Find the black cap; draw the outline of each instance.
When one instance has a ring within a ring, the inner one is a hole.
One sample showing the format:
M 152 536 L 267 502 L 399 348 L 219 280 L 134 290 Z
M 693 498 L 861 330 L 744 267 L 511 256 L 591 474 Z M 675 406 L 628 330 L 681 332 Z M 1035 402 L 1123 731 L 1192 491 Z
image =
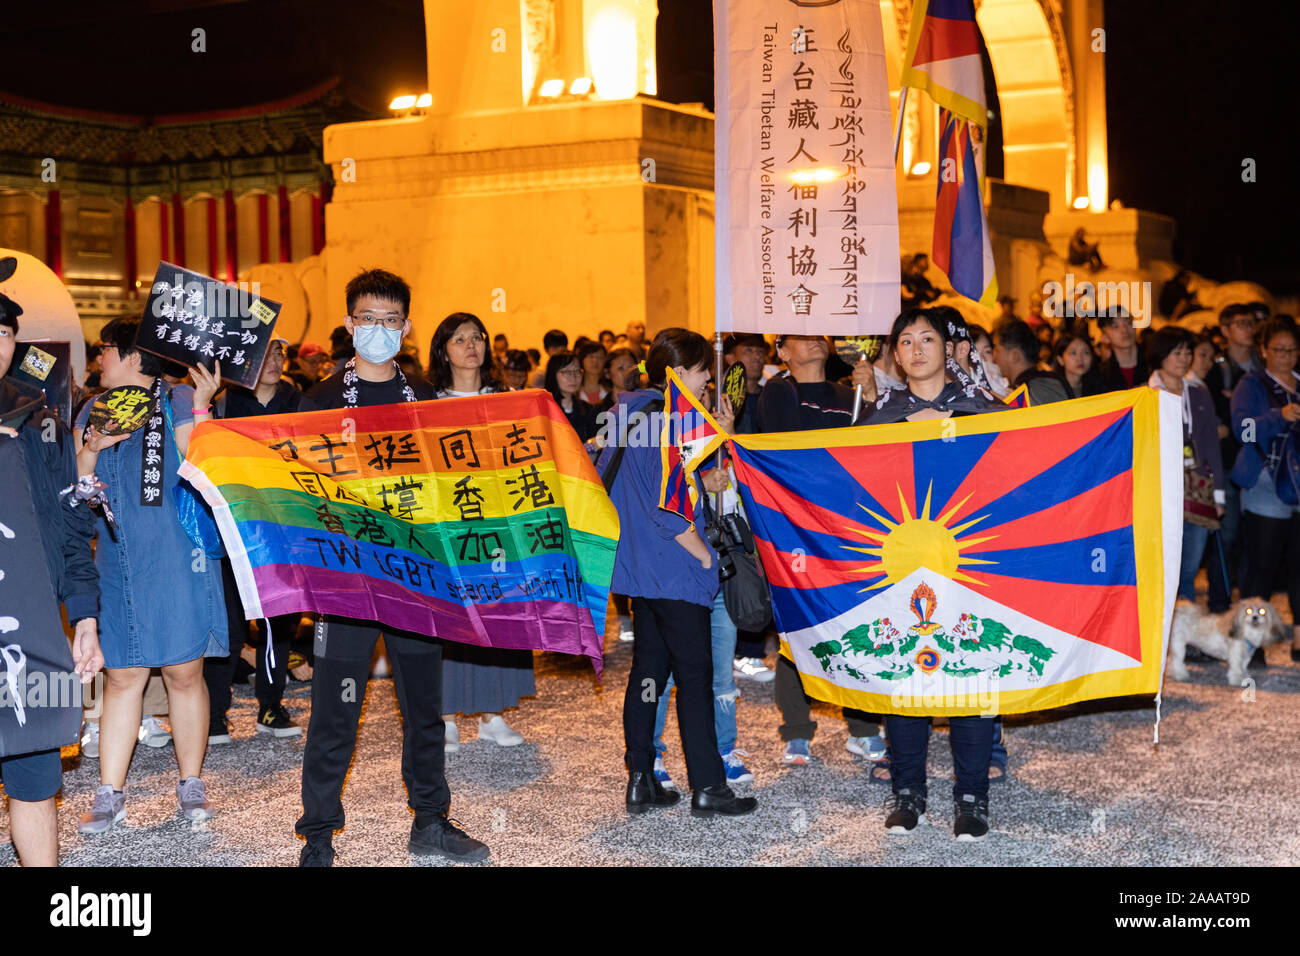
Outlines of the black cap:
M 0 324 L 7 325 L 14 329 L 16 333 L 18 329 L 18 317 L 23 313 L 23 309 L 15 302 L 10 298 L 2 293 L 0 293 Z

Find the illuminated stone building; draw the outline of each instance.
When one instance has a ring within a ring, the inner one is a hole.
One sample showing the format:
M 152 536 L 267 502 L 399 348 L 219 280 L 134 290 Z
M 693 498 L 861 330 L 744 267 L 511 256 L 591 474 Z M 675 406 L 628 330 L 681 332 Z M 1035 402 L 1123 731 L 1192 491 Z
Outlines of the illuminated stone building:
M 335 194 L 327 213 L 326 288 L 336 298 L 350 274 L 371 262 L 392 263 L 422 290 L 413 315 L 425 335 L 441 315 L 461 309 L 479 313 L 493 330 L 530 344 L 547 328 L 621 330 L 629 319 L 644 317 L 650 330 L 680 324 L 711 333 L 713 268 L 712 115 L 702 108 L 662 103 L 655 95 L 655 0 L 488 0 L 451 6 L 426 0 L 430 105 L 415 115 L 327 129 L 324 156 L 335 172 Z M 1108 208 L 1102 0 L 984 0 L 975 4 L 998 94 L 1002 173 L 990 186 L 988 200 L 1000 286 L 1022 302 L 1047 278 L 1061 278 L 1069 235 L 1082 223 L 1107 256 L 1107 279 L 1163 278 L 1172 253 L 1173 220 L 1132 209 Z M 928 97 L 912 94 L 898 174 L 902 252 L 930 249 L 934 207 L 936 114 Z M 910 0 L 884 0 L 882 6 L 891 83 L 896 89 L 912 10 Z
M 535 345 L 547 327 L 592 332 L 644 318 L 650 330 L 678 324 L 713 331 L 713 116 L 702 106 L 658 101 L 655 0 L 425 0 L 428 95 L 388 118 L 367 120 L 331 83 L 278 103 L 220 113 L 154 118 L 78 113 L 0 95 L 0 244 L 40 255 L 61 273 L 90 324 L 135 307 L 135 289 L 161 257 L 225 278 L 255 278 L 268 296 L 285 301 L 281 328 L 290 338 L 324 338 L 341 319 L 344 284 L 358 269 L 381 265 L 406 275 L 416 291 L 412 314 L 420 343 L 450 311 L 473 311 L 519 346 Z M 1113 208 L 1108 191 L 1103 0 L 976 0 L 993 86 L 988 205 L 999 285 L 1021 303 L 1046 280 L 1064 278 L 1067 239 L 1081 224 L 1102 246 L 1108 281 L 1159 283 L 1172 273 L 1173 220 L 1131 208 Z M 924 93 L 910 95 L 897 171 L 902 254 L 930 249 L 934 215 L 936 110 Z M 896 91 L 910 21 L 912 0 L 881 0 L 888 69 Z M 43 179 L 45 156 L 57 157 L 57 179 Z

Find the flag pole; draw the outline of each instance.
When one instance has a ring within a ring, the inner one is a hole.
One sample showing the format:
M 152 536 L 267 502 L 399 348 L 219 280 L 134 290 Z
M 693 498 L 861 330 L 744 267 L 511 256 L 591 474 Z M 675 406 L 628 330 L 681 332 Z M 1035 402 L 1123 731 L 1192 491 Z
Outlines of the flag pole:
M 895 146 L 894 151 L 895 164 L 897 161 L 901 144 L 901 136 L 908 92 L 908 87 L 904 84 L 900 89 L 898 114 L 896 120 L 894 135 Z M 853 413 L 850 424 L 856 424 L 862 407 L 863 386 L 858 384 L 855 388 Z M 866 358 L 865 352 L 859 352 L 860 360 Z M 719 357 L 719 368 L 721 368 L 721 361 Z
M 899 108 L 896 120 L 894 140 L 895 144 L 894 154 L 896 164 L 898 159 L 901 143 L 901 136 L 904 116 L 909 87 L 905 86 L 900 86 L 899 101 Z
M 714 380 L 715 384 L 715 415 L 720 414 L 724 375 L 724 344 L 723 333 L 719 330 L 715 330 L 714 344 L 715 360 Z M 715 463 L 720 468 L 723 463 L 723 450 L 721 445 L 716 453 Z

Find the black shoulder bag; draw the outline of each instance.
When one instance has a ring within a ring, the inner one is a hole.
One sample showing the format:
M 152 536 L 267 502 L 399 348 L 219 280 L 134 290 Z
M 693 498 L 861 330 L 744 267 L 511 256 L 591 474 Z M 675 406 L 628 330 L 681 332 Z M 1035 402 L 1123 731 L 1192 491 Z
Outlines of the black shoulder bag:
M 759 568 L 754 537 L 744 517 L 738 513 L 718 515 L 711 509 L 708 492 L 702 492 L 700 498 L 706 522 L 706 536 L 719 555 L 718 567 L 725 606 L 737 629 L 748 631 L 763 631 L 772 617 L 771 597 L 767 581 Z

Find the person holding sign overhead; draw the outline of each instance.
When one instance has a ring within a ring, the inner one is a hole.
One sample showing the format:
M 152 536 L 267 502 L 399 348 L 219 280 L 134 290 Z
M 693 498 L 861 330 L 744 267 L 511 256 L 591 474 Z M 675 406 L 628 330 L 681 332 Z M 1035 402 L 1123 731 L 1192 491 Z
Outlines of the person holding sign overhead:
M 100 785 L 78 831 L 83 834 L 100 834 L 126 819 L 124 786 L 141 719 L 142 699 L 151 668 L 160 667 L 170 700 L 170 716 L 180 777 L 177 793 L 180 814 L 189 821 L 203 821 L 214 815 L 200 775 L 205 754 L 208 725 L 208 695 L 203 679 L 203 658 L 227 653 L 227 623 L 219 565 L 194 546 L 177 514 L 178 460 L 185 452 L 193 425 L 210 417 L 210 403 L 220 384 L 220 372 L 194 368 L 195 386 L 164 387 L 161 358 L 134 346 L 142 320 L 122 317 L 102 329 L 102 383 L 111 390 L 129 385 L 148 393 L 148 412 L 138 430 L 109 432 L 106 424 L 91 424 L 94 405 L 83 406 L 76 425 L 78 475 L 95 476 L 107 484 L 106 496 L 116 523 L 100 522 L 96 559 L 102 587 L 100 626 L 106 681 L 100 731 Z

